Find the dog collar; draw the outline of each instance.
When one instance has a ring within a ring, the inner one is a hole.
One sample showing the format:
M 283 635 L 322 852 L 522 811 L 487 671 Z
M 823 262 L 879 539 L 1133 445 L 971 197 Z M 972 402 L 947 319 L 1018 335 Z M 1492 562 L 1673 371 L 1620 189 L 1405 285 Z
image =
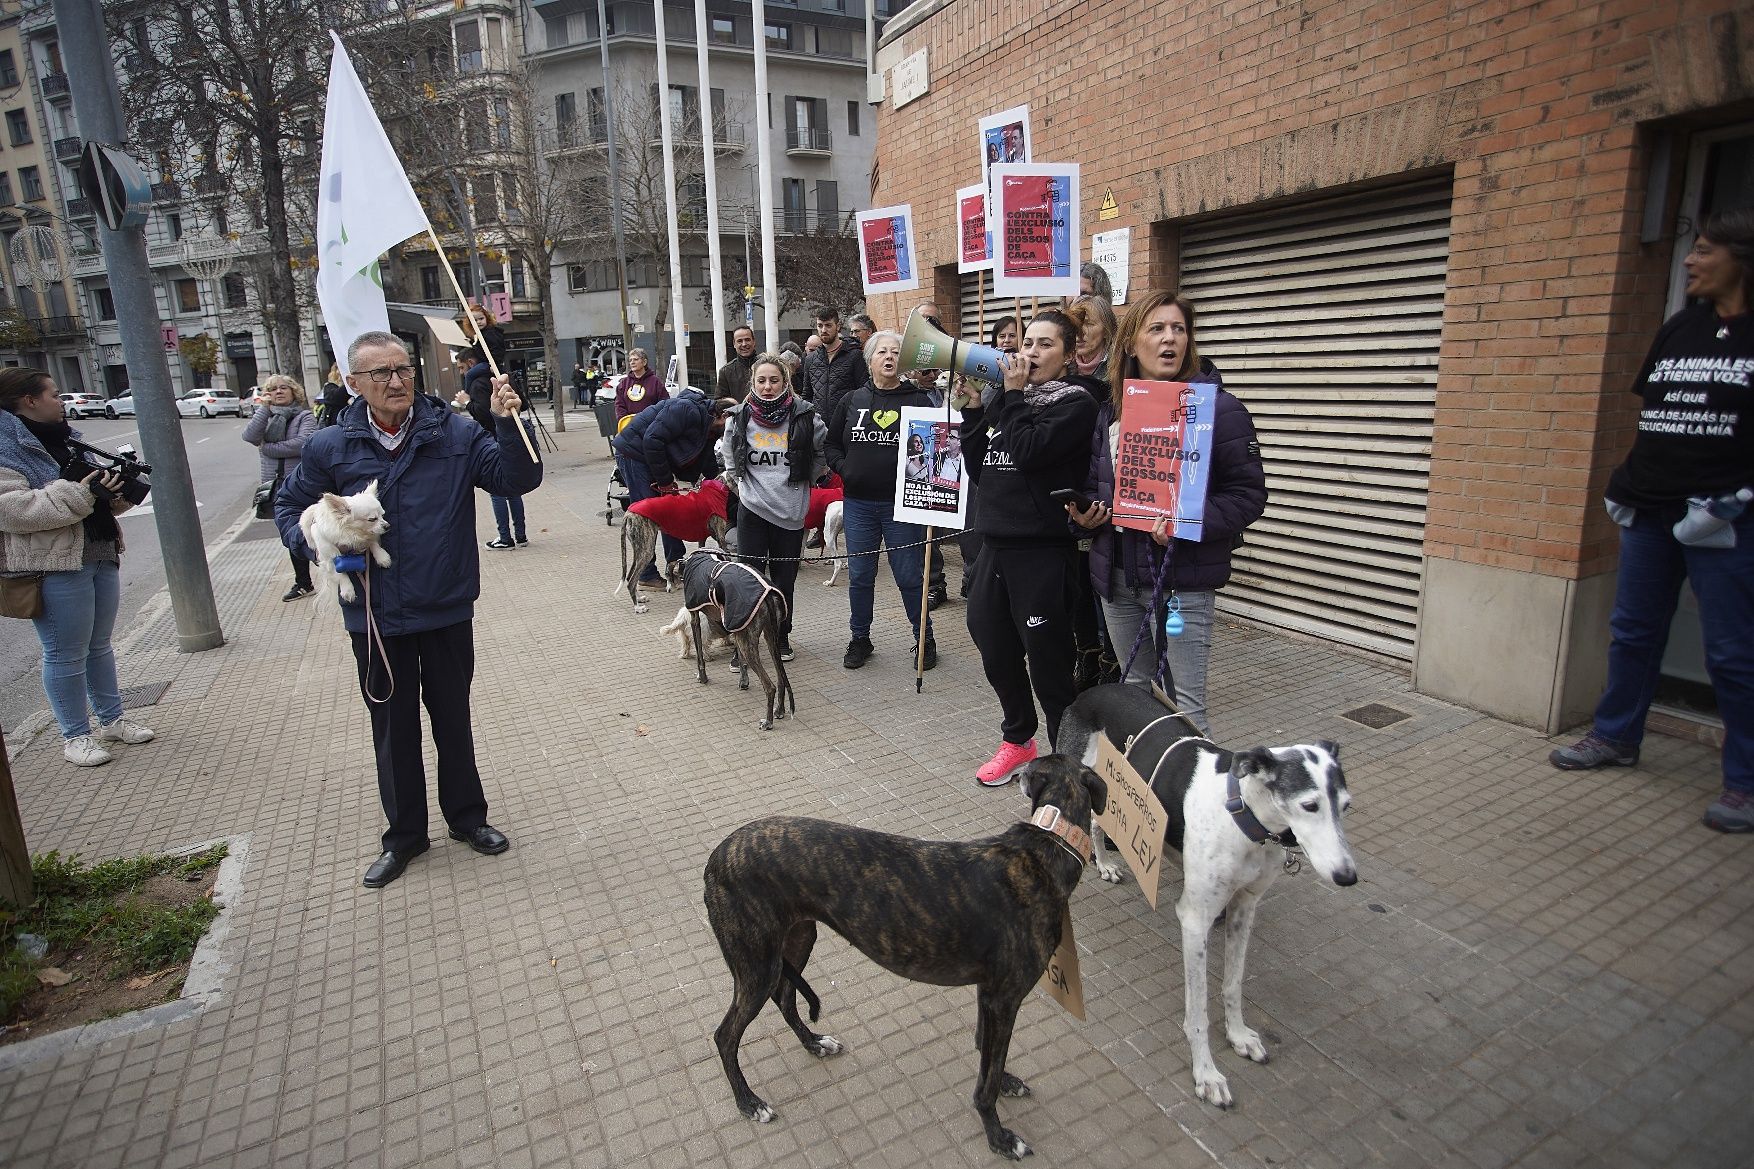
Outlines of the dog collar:
M 1092 843 L 1088 833 L 1067 820 L 1059 807 L 1052 805 L 1042 805 L 1036 809 L 1028 823 L 1053 834 L 1067 850 L 1077 857 L 1081 864 L 1089 864 L 1092 852 Z
M 1227 775 L 1227 789 L 1225 808 L 1238 828 L 1253 842 L 1258 844 L 1271 841 L 1287 848 L 1297 848 L 1298 844 L 1294 834 L 1289 827 L 1281 833 L 1269 832 L 1247 805 L 1241 793 L 1240 779 L 1232 766 Z

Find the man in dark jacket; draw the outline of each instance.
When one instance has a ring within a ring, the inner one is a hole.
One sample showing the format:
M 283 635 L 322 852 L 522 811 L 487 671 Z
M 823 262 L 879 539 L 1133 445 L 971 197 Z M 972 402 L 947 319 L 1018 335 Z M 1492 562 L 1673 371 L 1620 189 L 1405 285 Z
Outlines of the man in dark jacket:
M 677 480 L 709 477 L 715 466 L 713 448 L 724 429 L 723 407 L 694 388 L 685 388 L 672 397 L 658 401 L 635 414 L 612 443 L 630 505 L 659 494 L 677 492 Z M 684 558 L 683 542 L 666 534 L 662 538 L 665 563 L 673 563 Z M 661 581 L 655 562 L 642 570 L 641 581 L 651 585 Z
M 737 402 L 743 401 L 749 393 L 751 371 L 756 353 L 756 340 L 754 330 L 746 325 L 736 327 L 733 333 L 734 356 L 717 372 L 717 397 L 732 399 Z
M 540 485 L 543 467 L 531 460 L 518 433 L 518 398 L 503 376 L 493 382 L 490 432 L 416 391 L 408 350 L 389 332 L 367 332 L 349 346 L 349 383 L 365 403 L 311 438 L 275 500 L 275 522 L 288 549 L 315 559 L 299 525 L 303 511 L 328 493 L 353 496 L 374 482 L 388 528 L 381 541 L 392 563 L 365 569 L 358 600 L 341 604 L 372 726 L 380 796 L 388 823 L 380 857 L 366 870 L 364 885 L 379 889 L 398 878 L 411 860 L 428 850 L 427 799 L 420 711 L 424 700 L 438 757 L 438 797 L 451 837 L 488 856 L 508 849 L 507 838 L 487 823 L 487 803 L 474 757 L 469 694 L 474 662 L 472 616 L 480 585 L 473 494 L 477 487 L 498 495 L 523 495 Z
M 866 382 L 869 376 L 866 363 L 856 343 L 841 337 L 839 311 L 832 306 L 822 305 L 814 311 L 816 335 L 822 344 L 806 356 L 802 372 L 805 395 L 811 399 L 821 417 L 831 419 L 841 398 Z

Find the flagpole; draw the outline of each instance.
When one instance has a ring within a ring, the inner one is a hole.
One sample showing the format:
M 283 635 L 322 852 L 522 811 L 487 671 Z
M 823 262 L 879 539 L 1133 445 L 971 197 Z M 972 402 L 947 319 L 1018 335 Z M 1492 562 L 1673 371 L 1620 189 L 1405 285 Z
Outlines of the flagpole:
M 707 233 L 715 361 L 715 370 L 727 363 L 723 278 L 716 170 L 716 120 L 713 115 L 709 74 L 708 21 L 704 0 L 695 0 L 697 57 L 702 105 L 700 113 L 703 149 L 703 163 L 706 194 Z
M 443 246 L 429 222 L 426 235 L 434 246 L 441 267 L 448 276 L 461 306 L 464 317 L 474 323 L 469 302 L 462 290 Z M 517 421 L 516 429 L 532 461 L 536 463 L 541 462 L 522 423 L 522 402 L 521 397 L 519 409 L 515 417 Z M 491 351 L 477 326 L 475 334 L 479 348 L 485 357 L 495 378 L 503 376 Z

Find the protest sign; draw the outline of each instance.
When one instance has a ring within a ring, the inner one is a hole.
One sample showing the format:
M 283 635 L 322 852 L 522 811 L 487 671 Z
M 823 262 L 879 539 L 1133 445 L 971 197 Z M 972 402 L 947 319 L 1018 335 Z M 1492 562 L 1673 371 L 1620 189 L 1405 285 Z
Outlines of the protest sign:
M 979 184 L 957 190 L 955 220 L 957 225 L 959 246 L 958 272 L 963 273 L 982 271 L 992 268 L 992 235 L 987 222 L 985 188 Z
M 1160 515 L 1172 517 L 1171 532 L 1177 538 L 1198 541 L 1201 537 L 1205 498 L 1211 474 L 1211 451 L 1217 387 L 1213 384 L 1127 380 L 1123 389 L 1115 464 L 1114 522 L 1118 526 L 1149 532 Z
M 994 294 L 1000 296 L 1079 296 L 1079 168 L 1077 164 L 1000 164 L 992 169 L 998 202 L 994 235 Z
M 1051 957 L 1039 983 L 1064 1009 L 1081 1021 L 1086 1018 L 1081 983 L 1081 977 L 1069 906 L 1063 912 L 1061 937 L 1058 946 Z
M 1125 303 L 1129 273 L 1130 228 L 1122 228 L 1104 232 L 1095 233 L 1091 238 L 1091 261 L 1101 267 L 1109 277 L 1113 290 L 1112 303 L 1117 306 Z
M 991 167 L 1006 163 L 1027 163 L 1033 160 L 1028 106 L 1020 106 L 979 119 L 979 133 L 981 177 L 983 190 L 986 195 L 986 209 L 989 231 L 994 228 L 995 197 Z
M 965 526 L 968 478 L 961 451 L 960 413 L 933 407 L 902 407 L 899 413 L 901 441 L 898 445 L 894 515 L 895 521 L 936 527 L 960 529 Z
M 1156 908 L 1167 819 L 1162 803 L 1144 779 L 1105 734 L 1099 734 L 1097 755 L 1094 770 L 1108 787 L 1104 811 L 1095 820 L 1110 842 L 1128 862 L 1150 906 Z
M 919 280 L 915 259 L 911 206 L 901 205 L 859 212 L 856 217 L 862 278 L 866 295 L 882 292 L 897 292 L 918 289 Z

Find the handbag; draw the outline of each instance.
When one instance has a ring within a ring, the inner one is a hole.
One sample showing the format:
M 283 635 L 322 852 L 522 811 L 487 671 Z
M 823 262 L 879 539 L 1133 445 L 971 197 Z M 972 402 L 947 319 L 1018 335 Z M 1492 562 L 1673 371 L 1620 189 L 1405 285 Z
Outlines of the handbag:
M 33 619 L 42 616 L 44 609 L 42 590 L 43 573 L 0 577 L 0 615 L 23 619 Z
M 280 459 L 275 477 L 271 480 L 260 483 L 255 491 L 253 501 L 255 518 L 260 519 L 272 519 L 274 512 L 274 502 L 285 476 L 284 466 L 285 460 Z

